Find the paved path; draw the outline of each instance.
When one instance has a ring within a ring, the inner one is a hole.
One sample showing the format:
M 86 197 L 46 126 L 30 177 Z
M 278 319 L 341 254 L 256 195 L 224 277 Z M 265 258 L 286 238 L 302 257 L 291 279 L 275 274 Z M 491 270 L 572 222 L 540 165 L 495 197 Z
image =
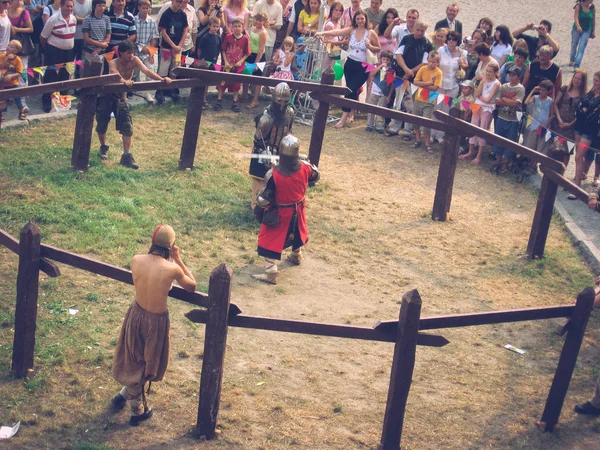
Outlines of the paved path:
M 578 200 L 572 201 L 567 199 L 567 192 L 559 187 L 555 209 L 562 218 L 576 245 L 580 247 L 583 254 L 595 273 L 600 274 L 600 214 L 589 210 L 585 204 Z M 1 127 L 26 126 L 37 121 L 71 116 L 76 114 L 76 106 L 74 105 L 71 111 L 64 113 L 43 113 L 41 105 L 41 96 L 36 96 L 26 101 L 31 111 L 28 115 L 28 121 L 18 121 L 18 111 L 14 103 L 9 106 L 8 111 L 5 115 L 6 121 Z M 542 179 L 538 174 L 528 178 L 529 182 L 539 188 Z M 145 104 L 145 99 L 135 96 L 129 99 L 132 105 Z M 572 178 L 574 174 L 574 160 L 573 157 L 565 175 Z M 583 183 L 586 190 L 593 175 L 594 166 L 592 165 L 587 183 Z M 185 97 L 189 91 L 183 89 L 182 93 Z M 171 100 L 167 96 L 167 101 Z

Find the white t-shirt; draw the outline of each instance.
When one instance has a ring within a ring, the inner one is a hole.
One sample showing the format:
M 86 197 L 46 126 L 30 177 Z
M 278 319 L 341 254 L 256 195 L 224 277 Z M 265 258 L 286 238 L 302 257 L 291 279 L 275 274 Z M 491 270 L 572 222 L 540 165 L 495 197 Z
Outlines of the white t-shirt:
M 266 0 L 260 0 L 255 3 L 252 15 L 262 12 L 266 14 L 269 23 L 274 20 L 275 23 L 272 29 L 271 25 L 267 27 L 268 36 L 266 44 L 267 47 L 273 47 L 275 42 L 277 30 L 274 28 L 280 28 L 282 25 L 282 13 L 283 15 L 282 7 L 278 0 L 275 0 L 273 4 L 269 4 Z
M 455 57 L 452 55 L 446 46 L 445 46 L 438 50 L 440 57 L 440 63 L 439 68 L 443 71 L 442 89 L 449 90 L 456 88 L 458 85 L 458 81 L 456 78 L 456 73 L 459 68 L 458 62 L 460 58 L 467 59 L 467 53 L 465 50 L 459 49 L 459 54 Z
M 56 14 L 48 19 L 41 33 L 41 37 L 47 39 L 47 44 L 62 50 L 69 50 L 74 48 L 74 37 L 76 29 L 77 21 L 74 15 L 70 15 L 67 21 L 62 14 Z
M 399 45 L 403 38 L 404 37 L 410 33 L 408 29 L 406 24 L 404 23 L 405 24 L 396 25 L 392 30 L 392 32 L 390 40 L 394 40 L 395 38 L 398 45 Z
M 73 15 L 81 18 L 85 18 L 91 14 L 92 4 L 92 0 L 83 0 L 83 4 L 79 3 L 79 1 L 75 0 L 74 3 Z M 79 22 L 77 25 L 74 39 L 83 39 L 82 29 L 83 23 L 79 24 Z
M 7 13 L 5 11 L 4 16 L 0 16 L 0 52 L 5 52 L 8 45 L 10 41 L 11 29 L 11 23 Z
M 500 61 L 504 56 L 506 56 L 510 55 L 512 51 L 512 47 L 510 45 L 506 44 L 501 44 L 499 45 L 495 43 L 491 45 L 491 55 L 496 61 Z

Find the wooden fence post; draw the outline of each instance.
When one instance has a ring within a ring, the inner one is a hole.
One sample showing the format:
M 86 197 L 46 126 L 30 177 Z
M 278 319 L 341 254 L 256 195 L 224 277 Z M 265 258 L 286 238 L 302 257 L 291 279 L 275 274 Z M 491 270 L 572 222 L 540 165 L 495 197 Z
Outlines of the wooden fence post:
M 460 142 L 460 135 L 452 131 L 447 131 L 446 134 L 439 167 L 432 213 L 432 220 L 445 221 L 448 219 L 452 197 L 453 186 L 457 163 L 458 153 L 457 148 Z M 460 117 L 460 110 L 457 108 L 451 108 L 449 114 L 453 117 Z
M 17 378 L 21 378 L 33 374 L 33 367 L 37 309 L 39 273 L 40 253 L 40 233 L 38 227 L 30 221 L 20 232 L 19 251 L 19 262 L 17 280 L 17 294 L 15 316 L 15 327 L 13 344 L 12 371 Z
M 327 123 L 327 118 L 329 114 L 329 110 L 330 104 L 319 100 L 319 106 L 314 116 L 313 122 L 313 126 L 310 143 L 308 158 L 311 163 L 318 167 Z M 323 73 L 321 77 L 321 84 L 326 85 L 333 85 L 334 79 L 334 71 L 329 67 Z
M 555 182 L 550 180 L 546 175 L 543 175 L 537 204 L 527 248 L 527 254 L 530 259 L 543 258 L 544 251 L 553 212 L 558 186 Z
M 77 113 L 73 144 L 71 167 L 75 170 L 80 170 L 85 171 L 88 169 L 91 145 L 93 133 L 93 126 L 98 95 L 93 93 L 86 93 L 80 96 L 77 109 Z M 102 62 L 92 62 L 86 59 L 82 73 L 82 78 L 101 75 L 103 66 Z
M 206 324 L 203 362 L 201 375 L 199 405 L 195 433 L 196 437 L 204 436 L 208 439 L 214 438 L 219 408 L 222 378 L 228 328 L 228 318 L 230 302 L 232 271 L 224 263 L 213 270 L 209 283 L 209 295 L 208 318 Z
M 422 301 L 419 292 L 415 289 L 403 295 L 399 318 L 399 322 L 397 340 L 395 346 L 391 375 L 382 434 L 378 450 L 398 450 L 400 446 L 405 409 L 412 380 L 412 376 L 414 367 Z
M 207 86 L 203 86 L 193 87 L 192 86 L 188 102 L 188 106 L 183 138 L 178 167 L 180 170 L 193 169 L 193 165 L 196 151 L 204 100 L 204 96 Z
M 544 431 L 552 431 L 558 422 L 564 401 L 576 363 L 578 355 L 583 339 L 588 320 L 592 310 L 595 296 L 594 288 L 588 287 L 579 294 L 576 301 L 575 309 L 571 318 L 571 325 L 567 333 L 553 381 L 540 422 L 538 423 L 538 427 Z

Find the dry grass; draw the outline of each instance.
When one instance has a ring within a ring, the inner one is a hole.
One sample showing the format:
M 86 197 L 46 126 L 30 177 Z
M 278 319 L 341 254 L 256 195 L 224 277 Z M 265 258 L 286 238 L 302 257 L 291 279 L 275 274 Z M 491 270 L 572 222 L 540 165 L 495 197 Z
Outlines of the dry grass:
M 309 193 L 309 224 L 311 235 L 306 262 L 299 268 L 282 263 L 281 283 L 276 287 L 256 284 L 249 276 L 261 270 L 261 261 L 254 256 L 255 231 L 222 229 L 209 235 L 191 227 L 180 237 L 186 260 L 203 285 L 211 269 L 224 260 L 234 268 L 232 299 L 246 314 L 366 326 L 397 317 L 401 295 L 416 287 L 423 298 L 423 316 L 570 303 L 592 277 L 557 221 L 552 225 L 544 261 L 528 261 L 523 257 L 537 197 L 529 189 L 465 164 L 459 164 L 450 223 L 437 223 L 430 220 L 439 153 L 432 156 L 409 149 L 398 140 L 363 132 L 364 120 L 352 128 L 341 132 L 328 129 L 321 162 L 322 182 Z M 25 421 L 24 426 L 12 443 L 20 448 L 69 447 L 91 443 L 117 448 L 192 448 L 199 444 L 188 435 L 195 422 L 203 345 L 203 326 L 192 324 L 182 316 L 189 306 L 171 301 L 173 355 L 165 382 L 153 386 L 154 418 L 136 430 L 127 427 L 127 414 L 111 415 L 105 407 L 117 388 L 110 375 L 111 354 L 123 314 L 132 299 L 132 288 L 64 267 L 62 276 L 54 282 L 43 278 L 39 317 L 50 324 L 38 340 L 38 363 L 43 367 L 37 381 L 23 382 L 0 378 L 0 422 Z M 571 413 L 571 406 L 591 395 L 597 368 L 597 319 L 593 317 L 561 418 L 561 431 L 542 435 L 532 424 L 540 418 L 563 340 L 554 334 L 555 320 L 440 331 L 452 343 L 443 349 L 419 348 L 405 425 L 403 448 L 591 448 L 595 443 L 597 427 Z M 201 444 L 204 448 L 261 449 L 314 448 L 374 448 L 379 440 L 385 406 L 393 346 L 388 344 L 231 328 L 229 332 L 219 425 L 223 432 L 217 440 Z M 231 155 L 249 150 L 252 130 L 251 116 L 207 113 L 203 118 L 203 131 L 196 164 L 199 172 L 219 164 L 243 176 L 248 160 L 237 160 Z M 175 171 L 184 117 L 168 117 L 173 130 L 162 130 L 161 141 L 174 143 L 167 148 L 155 142 L 156 133 L 137 133 L 134 152 L 144 171 L 164 172 L 165 195 L 178 195 L 169 188 L 171 180 L 190 176 Z M 0 283 L 4 305 L 13 303 L 16 257 L 0 249 Z M 12 335 L 9 321 L 0 329 L 0 357 L 7 362 Z M 56 308 L 77 305 L 82 312 L 69 323 L 59 323 Z M 124 250 L 100 251 L 93 256 L 125 267 Z M 136 130 L 156 128 L 159 119 L 137 116 Z M 501 348 L 508 342 L 527 351 L 522 357 Z M 299 126 L 296 131 L 306 149 L 310 130 Z M 65 238 L 49 236 L 44 241 L 57 245 Z M 148 241 L 136 243 L 135 251 L 145 251 Z M 198 213 L 193 204 L 182 215 Z M 210 182 L 210 172 L 202 179 L 189 182 Z

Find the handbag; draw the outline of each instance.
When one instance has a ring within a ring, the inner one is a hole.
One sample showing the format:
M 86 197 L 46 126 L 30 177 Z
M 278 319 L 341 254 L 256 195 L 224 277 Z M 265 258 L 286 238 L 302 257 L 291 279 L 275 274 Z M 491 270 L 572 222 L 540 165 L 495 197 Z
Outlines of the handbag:
M 262 224 L 267 225 L 265 226 L 276 228 L 279 224 L 279 213 L 277 207 L 274 206 L 264 210 L 262 221 Z

